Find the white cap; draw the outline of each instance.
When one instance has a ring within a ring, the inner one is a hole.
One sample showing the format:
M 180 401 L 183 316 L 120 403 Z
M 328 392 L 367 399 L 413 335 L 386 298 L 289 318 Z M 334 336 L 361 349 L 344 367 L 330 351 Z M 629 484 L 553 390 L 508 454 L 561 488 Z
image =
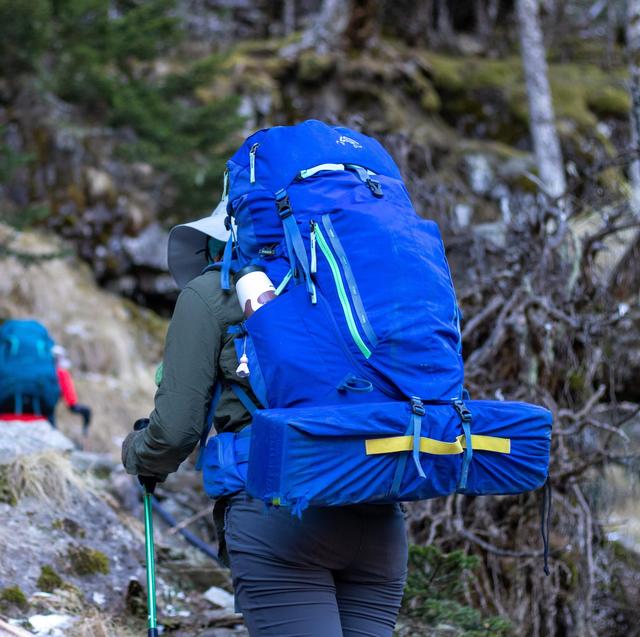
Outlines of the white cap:
M 170 232 L 168 242 L 168 267 L 173 277 L 180 288 L 184 287 L 190 280 L 199 275 L 208 263 L 207 256 L 205 250 L 207 238 L 214 238 L 225 244 L 228 240 L 231 232 L 225 226 L 227 200 L 225 196 L 209 216 L 192 222 L 175 226 Z M 231 223 L 235 233 L 235 224 L 232 218 Z

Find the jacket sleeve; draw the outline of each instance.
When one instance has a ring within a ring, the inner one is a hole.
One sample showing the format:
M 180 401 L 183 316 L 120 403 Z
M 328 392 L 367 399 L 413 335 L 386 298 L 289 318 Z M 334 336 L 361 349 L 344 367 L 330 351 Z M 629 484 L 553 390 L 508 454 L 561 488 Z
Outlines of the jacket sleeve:
M 74 383 L 69 370 L 58 365 L 56 369 L 59 384 L 62 395 L 65 402 L 68 407 L 76 405 L 78 401 Z
M 129 473 L 144 475 L 162 475 L 176 471 L 198 443 L 205 425 L 206 416 L 216 378 L 218 357 L 220 353 L 222 329 L 221 322 L 212 309 L 195 290 L 188 287 L 179 296 L 167 334 L 163 363 L 163 376 L 155 396 L 155 408 L 150 415 L 149 427 L 136 434 L 127 449 L 124 464 Z

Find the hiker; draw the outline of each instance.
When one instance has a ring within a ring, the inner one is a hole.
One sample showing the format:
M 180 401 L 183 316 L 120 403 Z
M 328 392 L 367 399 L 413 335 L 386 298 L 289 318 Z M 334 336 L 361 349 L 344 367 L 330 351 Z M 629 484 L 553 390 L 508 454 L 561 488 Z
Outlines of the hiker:
M 227 549 L 238 601 L 252 636 L 317 635 L 391 635 L 402 596 L 408 558 L 404 522 L 398 503 L 462 493 L 474 495 L 519 493 L 541 487 L 547 480 L 552 420 L 551 412 L 538 406 L 504 401 L 472 400 L 464 386 L 461 315 L 438 226 L 416 214 L 396 163 L 377 141 L 357 131 L 310 120 L 294 126 L 278 126 L 253 133 L 227 163 L 222 201 L 210 217 L 174 228 L 169 237 L 168 266 L 181 288 L 165 346 L 164 371 L 147 429 L 139 421 L 123 447 L 123 462 L 130 473 L 162 479 L 185 459 L 200 438 L 202 450 L 196 467 L 202 467 L 205 492 L 216 501 L 213 518 L 225 521 L 220 546 Z M 546 573 L 547 529 L 543 518 Z M 211 421 L 218 433 L 207 440 Z
M 237 603 L 252 637 L 282 637 L 291 636 L 330 637 L 364 635 L 391 637 L 396 620 L 406 579 L 407 541 L 403 514 L 398 504 L 306 508 L 301 518 L 292 515 L 289 508 L 266 507 L 243 492 L 216 500 L 214 511 L 221 555 L 230 563 Z M 251 422 L 251 413 L 229 386 L 237 384 L 252 402 L 258 403 L 246 379 L 236 375 L 238 365 L 233 336 L 227 330 L 244 320 L 235 290 L 222 291 L 219 271 L 214 270 L 198 275 L 207 264 L 218 260 L 231 232 L 225 226 L 226 208 L 221 204 L 212 216 L 173 229 L 169 252 L 174 276 L 183 289 L 178 299 L 166 338 L 162 377 L 147 428 L 130 433 L 123 443 L 122 461 L 129 474 L 150 475 L 162 481 L 186 459 L 200 440 L 215 384 L 222 380 L 222 390 L 215 414 L 214 425 L 218 433 L 240 430 Z
M 89 407 L 79 403 L 70 370 L 70 362 L 63 347 L 54 343 L 44 326 L 35 320 L 8 320 L 0 326 L 0 420 L 38 420 L 44 418 L 55 428 L 55 407 L 61 396 L 71 412 L 81 416 L 83 420 L 83 432 L 85 436 L 91 419 L 91 411 Z

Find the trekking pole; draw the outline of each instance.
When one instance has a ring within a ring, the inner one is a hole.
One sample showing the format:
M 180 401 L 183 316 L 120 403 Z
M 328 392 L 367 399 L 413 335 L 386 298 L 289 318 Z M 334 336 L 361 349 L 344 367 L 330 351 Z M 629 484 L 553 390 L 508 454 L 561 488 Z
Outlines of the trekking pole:
M 147 596 L 148 616 L 148 637 L 158 637 L 156 599 L 155 572 L 155 564 L 153 526 L 153 515 L 152 502 L 153 494 L 156 484 L 156 480 L 147 476 L 137 476 L 143 488 L 144 515 L 145 521 L 145 541 L 146 563 Z
M 145 554 L 147 589 L 148 627 L 147 637 L 158 637 L 156 599 L 155 564 L 154 536 L 153 531 L 153 494 L 157 483 L 157 479 L 151 476 L 138 475 L 138 479 L 143 491 L 143 496 L 145 527 Z M 147 427 L 149 423 L 148 419 L 144 418 L 136 421 L 134 425 L 134 431 L 139 431 Z

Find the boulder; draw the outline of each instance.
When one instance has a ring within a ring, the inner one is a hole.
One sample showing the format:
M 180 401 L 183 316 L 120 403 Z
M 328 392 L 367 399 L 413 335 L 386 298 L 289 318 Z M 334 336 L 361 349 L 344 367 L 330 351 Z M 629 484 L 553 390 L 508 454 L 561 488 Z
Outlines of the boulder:
M 19 457 L 26 455 L 37 454 L 52 450 L 63 452 L 71 451 L 75 448 L 73 442 L 59 431 L 53 428 L 47 420 L 43 419 L 36 421 L 0 421 L 0 465 L 9 464 Z

